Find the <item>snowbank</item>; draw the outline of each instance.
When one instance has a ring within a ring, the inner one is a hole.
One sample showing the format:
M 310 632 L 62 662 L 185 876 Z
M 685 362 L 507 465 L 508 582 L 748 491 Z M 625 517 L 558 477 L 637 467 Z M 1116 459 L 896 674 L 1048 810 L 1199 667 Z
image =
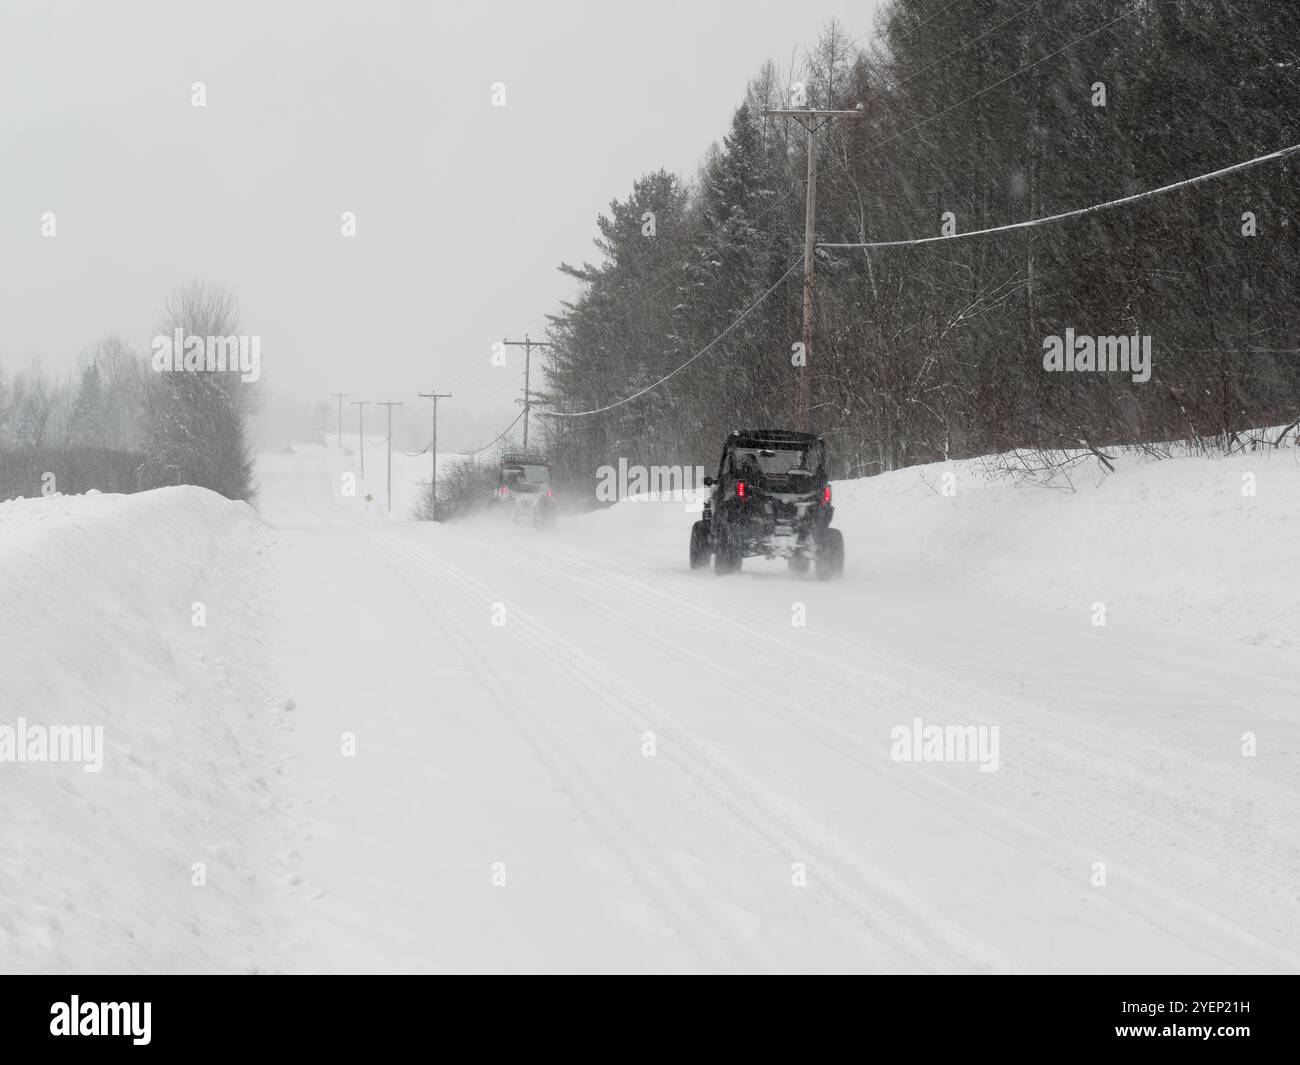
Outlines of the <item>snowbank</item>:
M 1104 603 L 1108 617 L 1129 616 L 1166 626 L 1195 629 L 1251 644 L 1292 647 L 1300 645 L 1300 626 L 1291 601 L 1300 582 L 1300 554 L 1296 550 L 1296 531 L 1300 524 L 1300 452 L 1290 447 L 1224 458 L 1184 457 L 1156 461 L 1123 455 L 1114 473 L 1101 476 L 1094 462 L 1076 470 L 1071 492 L 990 474 L 981 460 L 926 465 L 836 487 L 840 520 L 852 538 L 854 563 L 885 579 L 950 581 L 999 598 L 1011 596 L 1090 615 L 1095 603 Z
M 0 503 L 0 748 L 23 718 L 28 736 L 62 728 L 102 738 L 102 769 L 84 761 L 0 761 L 0 965 L 5 972 L 247 971 L 268 930 L 264 868 L 273 807 L 263 767 L 263 743 L 271 726 L 272 700 L 265 690 L 258 558 L 267 534 L 252 510 L 202 489 L 180 486 L 133 495 L 54 496 Z M 197 862 L 206 866 L 206 886 L 195 886 Z M 192 624 L 199 602 L 206 611 L 206 627 Z
M 925 465 L 834 485 L 836 524 L 844 530 L 849 572 L 893 585 L 943 584 L 999 599 L 1012 597 L 1091 616 L 1094 603 L 1104 603 L 1108 617 L 1129 616 L 1164 625 L 1209 631 L 1245 643 L 1282 647 L 1300 646 L 1300 620 L 1292 601 L 1300 582 L 1300 450 L 1288 447 L 1221 458 L 1181 457 L 1156 461 L 1125 453 L 1105 477 L 1093 459 L 1072 469 L 1071 486 L 1048 487 L 992 471 L 1000 464 L 982 458 Z M 569 517 L 564 535 L 596 544 L 618 542 L 642 561 L 671 550 L 684 561 L 690 523 L 698 516 L 681 503 L 624 502 L 588 517 Z M 745 567 L 759 570 L 767 563 L 754 559 Z

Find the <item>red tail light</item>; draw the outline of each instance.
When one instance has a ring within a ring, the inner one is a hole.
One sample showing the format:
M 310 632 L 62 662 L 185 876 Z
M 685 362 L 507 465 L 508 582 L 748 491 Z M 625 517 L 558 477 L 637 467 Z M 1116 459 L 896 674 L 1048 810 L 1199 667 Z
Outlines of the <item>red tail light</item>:
M 551 488 L 548 487 L 546 494 L 547 499 L 552 498 L 552 492 Z
M 746 498 L 746 483 L 742 480 L 736 482 L 736 493 L 738 498 Z
M 500 487 L 500 495 L 504 497 L 508 496 L 509 492 L 508 487 L 504 485 Z
M 823 504 L 829 504 L 832 499 L 832 490 L 830 485 L 826 485 L 823 491 L 823 496 L 822 500 Z

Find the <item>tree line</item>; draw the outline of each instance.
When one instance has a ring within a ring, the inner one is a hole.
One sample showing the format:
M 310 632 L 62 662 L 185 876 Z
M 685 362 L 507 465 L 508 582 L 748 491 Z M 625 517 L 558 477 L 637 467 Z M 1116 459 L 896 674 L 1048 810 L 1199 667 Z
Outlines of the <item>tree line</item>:
M 869 36 L 855 42 L 834 22 L 796 68 L 767 63 L 749 83 L 728 130 L 689 181 L 663 170 L 646 174 L 597 218 L 596 261 L 560 266 L 581 288 L 549 322 L 553 344 L 545 385 L 554 410 L 601 408 L 660 380 L 754 309 L 703 356 L 638 400 L 589 417 L 546 420 L 548 448 L 568 480 L 592 485 L 592 470 L 617 455 L 646 464 L 709 464 L 732 427 L 797 424 L 800 387 L 791 352 L 802 326 L 802 256 L 807 136 L 796 122 L 763 117 L 763 110 L 799 106 L 862 110 L 860 119 L 837 119 L 818 134 L 817 241 L 874 242 L 946 235 L 1049 216 L 1162 186 L 1300 143 L 1300 6 L 1289 0 L 1000 0 L 891 0 Z M 872 250 L 818 248 L 814 343 L 807 366 L 810 420 L 833 448 L 837 477 L 869 474 L 917 463 L 1025 448 L 1041 450 L 1183 440 L 1202 448 L 1229 448 L 1251 427 L 1290 424 L 1300 417 L 1299 156 L 1109 211 L 1045 226 L 959 241 Z M 1112 372 L 1048 372 L 1044 352 L 1068 331 L 1071 336 L 1150 338 L 1150 379 Z
M 252 410 L 252 392 L 230 373 L 154 372 L 151 356 L 138 354 L 123 338 L 114 335 L 103 338 L 81 355 L 76 370 L 54 378 L 37 358 L 10 375 L 0 364 L 0 500 L 57 491 L 66 494 L 88 491 L 129 492 L 180 484 L 203 486 L 232 499 L 254 498 L 253 457 L 247 441 L 247 419 Z M 155 326 L 156 336 L 171 336 L 177 328 L 190 337 L 233 336 L 240 332 L 239 312 L 233 292 L 224 287 L 197 281 L 178 286 L 167 298 Z

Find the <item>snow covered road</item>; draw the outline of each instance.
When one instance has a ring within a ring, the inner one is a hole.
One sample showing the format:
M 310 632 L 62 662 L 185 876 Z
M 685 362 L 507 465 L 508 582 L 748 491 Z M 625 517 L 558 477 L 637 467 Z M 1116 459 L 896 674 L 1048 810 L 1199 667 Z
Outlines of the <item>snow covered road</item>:
M 1043 971 L 1296 971 L 1300 966 L 1298 801 L 1300 675 L 1292 647 L 1256 646 L 1121 615 L 1094 627 L 1087 602 L 1053 607 L 876 567 L 870 511 L 841 507 L 850 561 L 842 583 L 795 580 L 780 566 L 751 562 L 733 579 L 686 569 L 687 515 L 679 504 L 630 504 L 566 520 L 551 535 L 482 521 L 440 526 L 378 519 L 342 505 L 324 451 L 262 457 L 262 514 L 275 530 L 272 647 L 276 679 L 295 706 L 278 738 L 291 831 L 283 942 L 269 946 L 264 966 L 288 970 Z M 896 761 L 893 731 L 923 725 L 997 727 L 997 763 Z M 1243 733 L 1259 737 L 1258 755 L 1242 756 Z M 342 755 L 343 733 L 355 734 L 355 757 Z
M 825 584 L 752 559 L 728 578 L 687 569 L 688 511 L 679 503 L 623 503 L 540 532 L 481 519 L 439 526 L 405 520 L 338 490 L 350 455 L 308 446 L 260 458 L 261 514 L 197 488 L 14 500 L 0 505 L 0 971 L 18 972 L 497 971 L 1271 972 L 1300 970 L 1300 623 L 1290 602 L 1299 581 L 1300 468 L 1292 452 L 1134 464 L 1073 494 L 982 479 L 974 462 L 922 467 L 836 486 L 836 519 L 849 547 L 845 579 Z M 94 758 L 44 758 L 56 735 L 95 738 Z M 407 499 L 424 463 L 395 470 Z M 929 488 L 951 472 L 956 493 Z

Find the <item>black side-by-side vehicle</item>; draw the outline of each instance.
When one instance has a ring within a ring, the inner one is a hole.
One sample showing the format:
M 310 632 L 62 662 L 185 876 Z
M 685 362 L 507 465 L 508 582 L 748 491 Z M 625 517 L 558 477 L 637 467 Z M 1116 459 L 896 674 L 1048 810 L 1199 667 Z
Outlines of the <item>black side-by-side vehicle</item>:
M 787 558 L 790 570 L 801 573 L 813 569 L 818 579 L 829 580 L 843 575 L 844 547 L 841 531 L 829 527 L 833 516 L 825 443 L 817 434 L 778 429 L 733 430 L 723 448 L 717 476 L 704 479 L 709 490 L 702 519 L 693 524 L 690 542 L 690 568 L 704 568 L 712 556 L 715 572 L 722 574 L 738 572 L 745 557 Z

